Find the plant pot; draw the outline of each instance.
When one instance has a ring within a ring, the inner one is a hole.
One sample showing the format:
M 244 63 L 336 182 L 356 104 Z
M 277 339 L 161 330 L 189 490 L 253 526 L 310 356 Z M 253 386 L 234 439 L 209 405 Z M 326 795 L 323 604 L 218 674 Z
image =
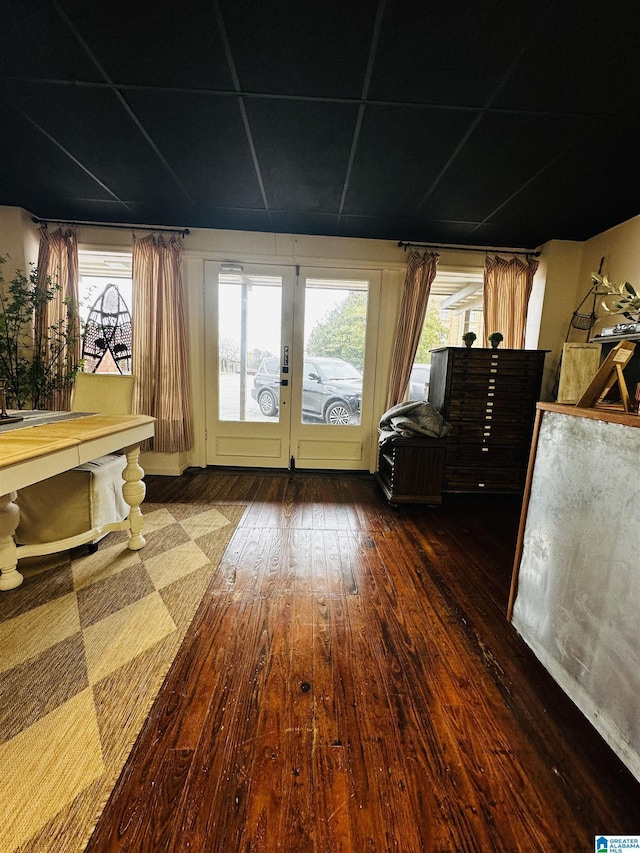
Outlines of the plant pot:
M 491 348 L 495 349 L 499 347 L 500 342 L 498 341 L 491 341 Z

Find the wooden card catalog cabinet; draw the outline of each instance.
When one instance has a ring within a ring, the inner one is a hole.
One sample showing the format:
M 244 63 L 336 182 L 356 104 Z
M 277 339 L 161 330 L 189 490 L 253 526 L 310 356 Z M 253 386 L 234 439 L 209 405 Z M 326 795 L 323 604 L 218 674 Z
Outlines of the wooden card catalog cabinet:
M 432 351 L 429 393 L 429 401 L 451 425 L 452 429 L 447 438 L 443 492 L 523 492 L 536 407 L 539 398 L 546 351 L 455 347 L 443 347 Z

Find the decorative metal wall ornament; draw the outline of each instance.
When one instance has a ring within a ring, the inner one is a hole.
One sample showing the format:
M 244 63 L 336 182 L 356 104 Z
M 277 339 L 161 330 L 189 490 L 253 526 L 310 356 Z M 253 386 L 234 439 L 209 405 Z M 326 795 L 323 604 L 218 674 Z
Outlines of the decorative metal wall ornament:
M 125 301 L 116 285 L 110 283 L 92 305 L 85 328 L 82 357 L 85 361 L 85 372 L 96 372 L 108 353 L 112 358 L 116 368 L 121 373 L 131 373 L 132 329 L 131 315 Z

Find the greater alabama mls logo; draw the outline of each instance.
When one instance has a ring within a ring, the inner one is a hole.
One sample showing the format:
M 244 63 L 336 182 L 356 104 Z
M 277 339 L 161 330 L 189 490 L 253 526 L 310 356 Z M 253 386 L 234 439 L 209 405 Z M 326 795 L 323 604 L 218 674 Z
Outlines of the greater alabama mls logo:
M 623 853 L 623 851 L 640 851 L 640 835 L 635 835 L 631 836 L 600 836 L 595 838 L 595 853 Z

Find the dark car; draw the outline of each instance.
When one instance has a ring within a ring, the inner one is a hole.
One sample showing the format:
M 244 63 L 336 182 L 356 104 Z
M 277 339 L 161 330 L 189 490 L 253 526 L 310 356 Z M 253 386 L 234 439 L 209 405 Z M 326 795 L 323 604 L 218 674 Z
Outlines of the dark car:
M 409 401 L 413 401 L 426 400 L 427 398 L 430 379 L 430 374 L 431 364 L 426 364 L 414 363 L 410 377 Z
M 303 414 L 324 420 L 328 424 L 346 424 L 359 422 L 362 390 L 362 375 L 353 365 L 341 359 L 324 357 L 313 357 L 309 356 L 304 358 L 303 375 L 303 395 L 302 406 Z M 279 407 L 280 365 L 278 357 L 271 357 L 263 360 L 255 376 L 252 395 L 264 416 L 276 416 Z

